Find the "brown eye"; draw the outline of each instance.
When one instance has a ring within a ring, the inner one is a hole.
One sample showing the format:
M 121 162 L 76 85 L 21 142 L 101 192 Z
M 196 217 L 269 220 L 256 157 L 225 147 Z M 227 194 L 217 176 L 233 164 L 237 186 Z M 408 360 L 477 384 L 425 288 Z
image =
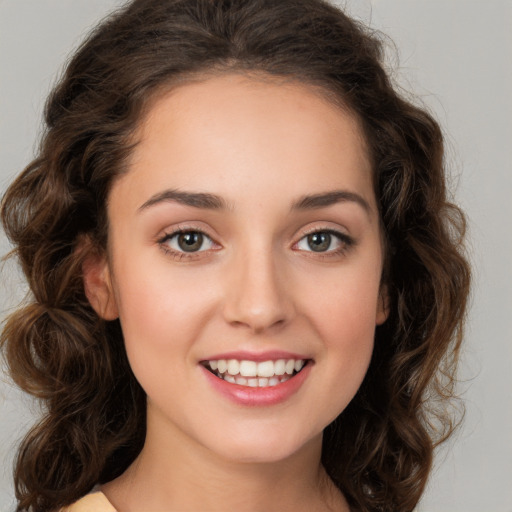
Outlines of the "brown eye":
M 302 237 L 297 243 L 295 247 L 301 251 L 319 253 L 326 253 L 326 255 L 335 255 L 344 251 L 353 246 L 355 242 L 352 237 L 344 233 L 332 230 L 317 230 L 319 231 L 312 232 Z
M 181 233 L 177 236 L 177 243 L 180 249 L 186 252 L 194 252 L 200 250 L 203 244 L 204 238 L 203 234 L 198 232 L 187 232 Z
M 308 246 L 312 251 L 317 252 L 322 252 L 326 251 L 330 248 L 332 240 L 332 235 L 327 232 L 317 232 L 311 234 L 307 236 L 307 242 Z
M 178 232 L 171 233 L 163 237 L 159 242 L 165 249 L 178 253 L 186 253 L 203 252 L 212 249 L 215 245 L 211 238 L 207 235 L 199 231 L 176 231 Z

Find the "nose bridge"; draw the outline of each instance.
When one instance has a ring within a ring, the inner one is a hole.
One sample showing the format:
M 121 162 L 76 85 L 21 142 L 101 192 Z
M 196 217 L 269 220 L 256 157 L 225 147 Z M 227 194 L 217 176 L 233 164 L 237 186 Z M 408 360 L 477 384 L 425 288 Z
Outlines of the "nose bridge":
M 278 257 L 273 250 L 271 243 L 257 243 L 253 240 L 238 251 L 234 256 L 229 273 L 230 277 L 227 281 L 227 286 L 224 313 L 226 319 L 229 323 L 248 327 L 255 332 L 261 331 L 286 322 L 292 314 L 292 307 L 289 290 L 284 281 L 285 276 Z

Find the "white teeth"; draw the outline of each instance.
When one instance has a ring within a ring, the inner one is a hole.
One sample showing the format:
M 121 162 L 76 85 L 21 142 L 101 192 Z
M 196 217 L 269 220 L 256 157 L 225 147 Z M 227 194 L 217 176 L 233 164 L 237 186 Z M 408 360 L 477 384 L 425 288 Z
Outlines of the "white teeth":
M 288 359 L 270 360 L 259 362 L 249 360 L 223 359 L 207 361 L 209 368 L 220 378 L 222 378 L 228 382 L 251 387 L 264 387 L 275 386 L 290 379 L 294 372 L 299 372 L 304 366 L 307 360 L 299 359 Z
M 291 378 L 288 374 L 280 377 L 275 376 L 270 378 L 247 378 L 239 376 L 234 377 L 228 373 L 224 374 L 226 375 L 217 374 L 218 377 L 230 383 L 236 384 L 249 387 L 272 387 L 285 382 Z
M 238 360 L 232 359 L 227 362 L 227 372 L 232 376 L 236 375 L 240 373 L 240 364 Z
M 274 374 L 277 375 L 283 375 L 285 372 L 285 360 L 281 359 L 275 362 L 274 369 Z
M 294 371 L 295 361 L 292 359 L 291 359 L 287 361 L 285 367 L 285 372 L 290 375 L 292 375 Z
M 240 363 L 240 368 L 239 370 L 241 375 L 245 377 L 253 377 L 257 376 L 257 363 L 253 361 L 246 360 L 242 360 Z
M 272 377 L 274 374 L 274 362 L 270 360 L 258 363 L 257 368 L 257 375 L 260 377 Z

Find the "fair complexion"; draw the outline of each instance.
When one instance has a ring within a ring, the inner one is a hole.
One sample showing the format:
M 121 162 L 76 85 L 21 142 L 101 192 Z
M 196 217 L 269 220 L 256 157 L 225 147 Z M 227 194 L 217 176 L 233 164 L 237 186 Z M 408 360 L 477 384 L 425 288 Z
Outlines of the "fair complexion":
M 310 86 L 228 74 L 180 86 L 155 100 L 141 124 L 128 172 L 114 182 L 108 202 L 109 230 L 108 258 L 94 258 L 84 265 L 85 288 L 92 304 L 105 319 L 120 318 L 128 356 L 133 372 L 147 394 L 147 437 L 140 456 L 121 477 L 103 487 L 117 510 L 197 511 L 330 510 L 349 511 L 345 500 L 328 479 L 320 463 L 322 431 L 350 402 L 364 378 L 372 352 L 375 326 L 386 320 L 385 302 L 380 285 L 383 257 L 378 214 L 365 142 L 356 117 L 330 103 Z M 294 367 L 291 374 L 281 372 L 279 359 Z

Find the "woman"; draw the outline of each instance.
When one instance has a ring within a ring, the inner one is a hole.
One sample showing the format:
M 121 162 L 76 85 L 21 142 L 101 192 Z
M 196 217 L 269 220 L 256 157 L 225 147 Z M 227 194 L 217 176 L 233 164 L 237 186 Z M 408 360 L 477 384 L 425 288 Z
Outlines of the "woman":
M 56 510 L 62 507 L 114 510 L 274 510 L 405 511 L 414 509 L 427 482 L 434 446 L 451 433 L 450 418 L 429 405 L 449 398 L 460 341 L 470 273 L 460 248 L 464 225 L 462 213 L 446 199 L 441 132 L 432 117 L 399 97 L 382 69 L 380 42 L 334 7 L 319 0 L 282 1 L 138 0 L 98 27 L 75 55 L 49 101 L 46 114 L 47 128 L 38 158 L 14 182 L 2 200 L 2 219 L 34 294 L 32 303 L 10 316 L 1 337 L 13 378 L 22 388 L 44 400 L 48 412 L 20 447 L 15 476 L 19 510 Z

